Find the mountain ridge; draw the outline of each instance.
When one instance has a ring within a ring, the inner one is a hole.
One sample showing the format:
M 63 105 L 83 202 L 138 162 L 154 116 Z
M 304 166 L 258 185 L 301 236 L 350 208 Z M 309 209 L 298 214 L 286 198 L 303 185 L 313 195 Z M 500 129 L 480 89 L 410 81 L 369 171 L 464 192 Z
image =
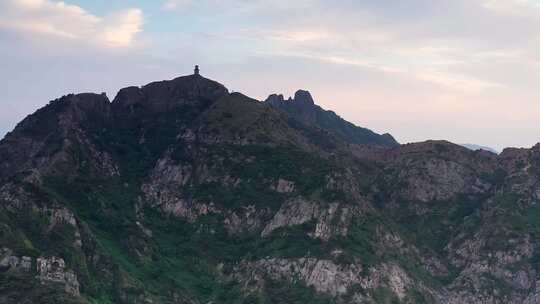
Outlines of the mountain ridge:
M 341 136 L 347 141 L 356 144 L 375 144 L 387 147 L 394 147 L 400 144 L 388 133 L 380 135 L 366 128 L 359 127 L 343 119 L 332 111 L 328 111 L 316 105 L 309 91 L 303 90 L 299 90 L 295 92 L 294 98 L 290 96 L 286 101 L 282 94 L 272 94 L 263 102 L 280 109 L 288 113 L 294 118 L 304 123 L 314 125 L 333 132 L 337 136 Z

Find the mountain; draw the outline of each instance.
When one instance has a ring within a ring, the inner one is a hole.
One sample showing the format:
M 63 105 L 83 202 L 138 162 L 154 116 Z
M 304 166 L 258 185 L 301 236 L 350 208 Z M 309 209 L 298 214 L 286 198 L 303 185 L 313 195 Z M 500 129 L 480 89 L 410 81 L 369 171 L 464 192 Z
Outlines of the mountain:
M 370 130 L 365 128 L 359 127 L 343 119 L 333 112 L 324 110 L 319 106 L 315 104 L 311 95 L 308 91 L 302 90 L 298 90 L 295 94 L 294 98 L 289 97 L 286 101 L 282 94 L 271 94 L 264 102 L 270 105 L 286 112 L 293 118 L 307 125 L 315 126 L 332 132 L 336 136 L 340 137 L 345 141 L 356 144 L 367 144 L 378 145 L 388 147 L 394 147 L 399 145 L 397 141 L 388 133 L 382 135 L 377 134 Z
M 484 146 L 473 144 L 460 144 L 460 145 L 465 147 L 469 149 L 474 151 L 475 150 L 483 150 L 488 151 L 493 153 L 498 154 L 499 152 L 492 148 Z
M 383 303 L 538 303 L 540 298 L 540 187 L 540 145 L 527 149 L 506 149 L 499 155 L 480 150 L 473 151 L 446 141 L 431 141 L 390 147 L 378 144 L 356 143 L 332 129 L 301 120 L 280 108 L 228 91 L 224 86 L 197 74 L 120 90 L 112 102 L 104 95 L 88 93 L 62 96 L 25 118 L 0 143 L 0 303 Z M 300 92 L 295 100 L 308 95 Z

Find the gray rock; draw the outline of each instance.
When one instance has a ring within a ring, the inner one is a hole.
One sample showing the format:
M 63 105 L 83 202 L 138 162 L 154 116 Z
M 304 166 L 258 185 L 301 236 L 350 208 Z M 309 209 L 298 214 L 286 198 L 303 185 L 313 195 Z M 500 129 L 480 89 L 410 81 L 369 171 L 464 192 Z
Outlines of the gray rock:
M 80 296 L 79 288 L 79 284 L 78 279 L 75 273 L 71 270 L 67 269 L 65 263 L 63 259 L 58 257 L 53 256 L 51 257 L 42 257 L 38 258 L 36 263 L 37 269 L 37 276 L 43 283 L 50 282 L 58 283 L 63 284 L 65 289 L 66 293 L 76 296 Z

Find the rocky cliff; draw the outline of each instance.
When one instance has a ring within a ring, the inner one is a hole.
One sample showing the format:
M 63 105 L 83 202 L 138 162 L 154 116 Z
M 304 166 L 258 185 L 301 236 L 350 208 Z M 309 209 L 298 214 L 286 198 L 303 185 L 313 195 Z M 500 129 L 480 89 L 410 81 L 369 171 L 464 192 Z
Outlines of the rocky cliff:
M 539 250 L 540 238 L 540 145 L 530 149 L 507 149 L 498 155 L 484 151 L 472 151 L 445 141 L 432 141 L 398 146 L 390 136 L 377 135 L 348 123 L 316 106 L 308 92 L 300 91 L 289 102 L 276 95 L 261 103 L 239 93 L 231 93 L 222 85 L 197 74 L 121 90 L 111 103 L 106 96 L 89 93 L 63 96 L 26 118 L 0 142 L 0 303 L 486 303 L 538 303 L 540 298 Z

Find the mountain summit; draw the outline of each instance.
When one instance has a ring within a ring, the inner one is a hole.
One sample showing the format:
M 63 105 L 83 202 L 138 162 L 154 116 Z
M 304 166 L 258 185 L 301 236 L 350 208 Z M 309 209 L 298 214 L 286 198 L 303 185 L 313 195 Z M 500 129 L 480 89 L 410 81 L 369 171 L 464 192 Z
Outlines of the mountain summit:
M 316 105 L 308 91 L 298 91 L 292 99 L 275 94 L 262 103 L 239 93 L 231 93 L 221 84 L 196 74 L 121 90 L 111 103 L 104 94 L 70 94 L 55 100 L 24 119 L 0 143 L 0 303 L 168 304 L 377 303 L 492 304 L 509 303 L 537 304 L 540 297 L 540 144 L 530 149 L 506 149 L 499 155 L 482 150 L 474 151 L 442 140 L 399 145 L 388 135 L 379 135 L 351 124 Z

